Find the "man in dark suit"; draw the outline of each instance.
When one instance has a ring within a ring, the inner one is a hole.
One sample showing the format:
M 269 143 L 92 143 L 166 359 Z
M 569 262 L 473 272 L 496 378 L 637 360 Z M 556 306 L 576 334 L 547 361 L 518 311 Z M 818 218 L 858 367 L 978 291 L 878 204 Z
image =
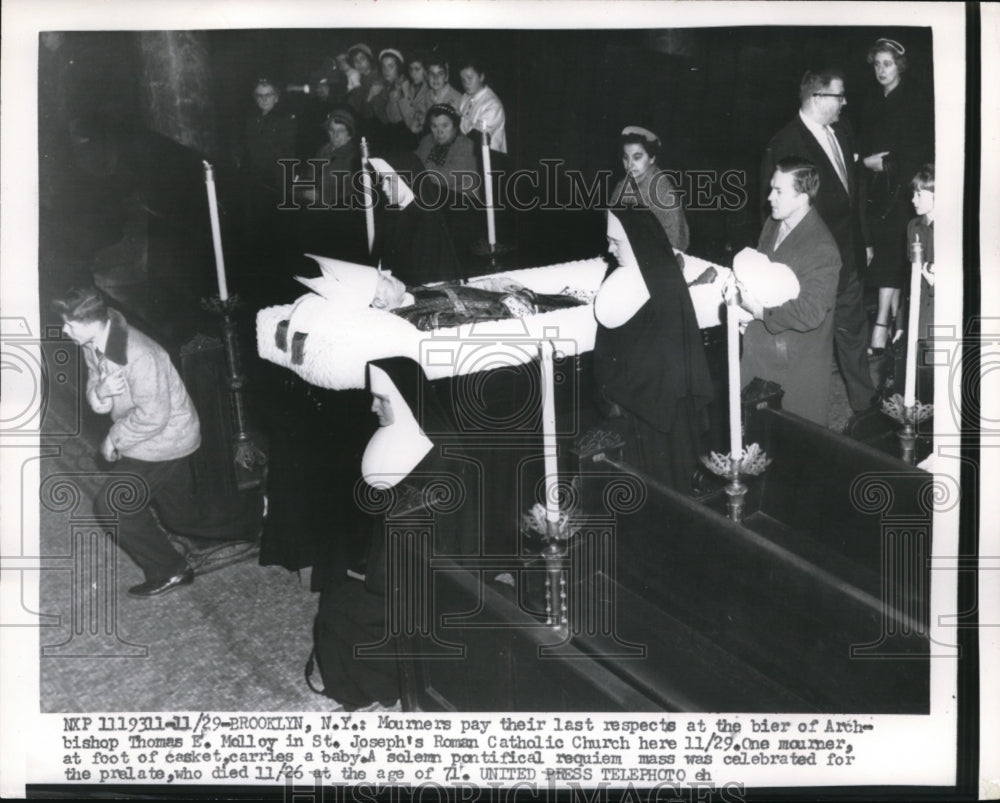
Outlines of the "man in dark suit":
M 817 166 L 808 161 L 794 157 L 781 160 L 772 174 L 768 199 L 773 212 L 760 234 L 758 249 L 773 262 L 785 264 L 794 272 L 799 284 L 798 296 L 778 306 L 765 308 L 748 287 L 740 286 L 740 304 L 755 317 L 746 328 L 740 380 L 744 386 L 756 377 L 779 383 L 784 390 L 783 408 L 826 426 L 833 348 L 833 314 L 841 265 L 837 243 L 812 205 L 822 185 Z
M 794 156 L 812 161 L 818 170 L 819 186 L 813 205 L 836 240 L 842 263 L 839 278 L 834 319 L 834 338 L 838 363 L 846 386 L 849 403 L 854 413 L 844 432 L 851 432 L 861 415 L 875 410 L 875 390 L 868 367 L 867 350 L 867 321 L 863 305 L 863 289 L 857 273 L 865 263 L 865 245 L 862 236 L 853 138 L 845 124 L 838 125 L 841 110 L 846 101 L 843 76 L 832 69 L 819 72 L 806 71 L 800 85 L 800 113 L 772 138 L 765 151 L 761 172 L 762 182 L 770 182 L 779 160 Z

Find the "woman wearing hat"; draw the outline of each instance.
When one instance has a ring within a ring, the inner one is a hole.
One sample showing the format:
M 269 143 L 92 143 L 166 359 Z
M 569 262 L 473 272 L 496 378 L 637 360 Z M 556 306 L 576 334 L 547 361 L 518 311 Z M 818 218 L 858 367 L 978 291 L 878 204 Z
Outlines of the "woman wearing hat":
M 372 98 L 371 105 L 375 118 L 380 125 L 378 131 L 373 132 L 373 136 L 383 150 L 387 148 L 391 150 L 412 148 L 415 138 L 404 121 L 399 101 L 409 92 L 409 83 L 403 71 L 404 62 L 402 53 L 398 49 L 388 48 L 381 51 L 379 55 L 379 66 L 383 90 Z
M 361 168 L 360 155 L 356 134 L 356 118 L 347 107 L 339 106 L 329 111 L 321 126 L 328 140 L 308 163 L 300 165 L 296 188 L 296 199 L 301 211 L 298 217 L 300 243 L 311 250 L 334 250 L 345 257 L 362 258 L 367 251 L 363 215 L 353 202 L 358 194 L 357 175 Z M 329 214 L 329 209 L 337 209 L 337 214 Z
M 375 117 L 375 107 L 372 103 L 377 103 L 376 99 L 384 92 L 385 86 L 380 76 L 373 66 L 374 60 L 371 48 L 367 44 L 358 43 L 348 48 L 347 55 L 351 65 L 357 72 L 357 85 L 350 89 L 347 100 L 352 109 L 361 119 L 368 120 Z
M 427 83 L 425 63 L 427 59 L 423 54 L 418 53 L 411 56 L 408 68 L 409 81 L 404 82 L 397 93 L 390 92 L 390 98 L 387 107 L 387 116 L 390 122 L 401 123 L 413 134 L 420 134 L 424 128 L 427 110 L 432 105 L 429 101 L 430 89 Z
M 325 207 L 336 206 L 348 206 L 353 195 L 354 175 L 360 168 L 360 153 L 355 138 L 356 123 L 354 115 L 347 108 L 335 108 L 327 116 L 323 125 L 330 140 L 317 151 L 316 158 L 324 161 L 322 172 L 322 202 Z
M 626 172 L 625 177 L 618 182 L 611 195 L 611 206 L 637 206 L 649 209 L 655 215 L 674 248 L 685 253 L 689 244 L 689 232 L 683 209 L 682 196 L 669 174 L 656 164 L 662 149 L 662 141 L 652 132 L 639 126 L 627 126 L 621 133 L 620 141 L 623 164 Z
M 880 357 L 888 344 L 902 336 L 902 321 L 895 321 L 896 332 L 890 332 L 891 319 L 896 318 L 908 268 L 906 229 L 909 217 L 908 182 L 923 164 L 933 160 L 933 110 L 928 98 L 903 78 L 908 66 L 905 46 L 894 40 L 880 37 L 869 50 L 867 60 L 873 67 L 877 85 L 863 108 L 858 144 L 863 165 L 862 185 L 869 263 L 865 279 L 867 287 L 879 287 L 877 316 L 872 333 L 869 353 Z
M 493 90 L 486 83 L 486 73 L 478 61 L 467 58 L 461 65 L 460 75 L 465 93 L 459 110 L 461 114 L 461 133 L 468 134 L 473 131 L 485 130 L 489 137 L 490 146 L 493 150 L 507 154 L 507 147 L 505 129 L 505 111 L 502 102 Z

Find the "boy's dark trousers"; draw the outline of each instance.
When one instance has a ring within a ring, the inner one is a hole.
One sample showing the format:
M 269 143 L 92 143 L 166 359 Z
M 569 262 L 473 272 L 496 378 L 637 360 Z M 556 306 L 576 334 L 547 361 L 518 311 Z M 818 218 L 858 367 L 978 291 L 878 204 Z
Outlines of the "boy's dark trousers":
M 172 544 L 154 516 L 150 506 L 155 506 L 163 526 L 178 534 L 216 540 L 253 540 L 260 525 L 262 501 L 258 494 L 245 494 L 210 497 L 196 493 L 189 457 L 155 462 L 124 457 L 112 465 L 105 482 L 95 499 L 95 512 L 100 518 L 117 519 L 118 544 L 144 572 L 147 581 L 159 582 L 184 572 L 188 567 L 185 559 Z

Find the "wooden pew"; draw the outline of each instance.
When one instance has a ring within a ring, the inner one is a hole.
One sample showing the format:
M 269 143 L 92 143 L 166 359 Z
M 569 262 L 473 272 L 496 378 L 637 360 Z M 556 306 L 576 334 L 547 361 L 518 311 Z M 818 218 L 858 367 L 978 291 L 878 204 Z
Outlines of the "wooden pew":
M 525 553 L 510 557 L 505 567 L 468 557 L 461 566 L 430 559 L 436 633 L 444 641 L 463 646 L 462 658 L 408 662 L 408 700 L 424 708 L 519 710 L 694 710 L 919 713 L 929 708 L 927 616 L 930 475 L 812 425 L 791 414 L 765 410 L 757 421 L 774 464 L 752 489 L 745 524 L 735 524 L 722 515 L 720 499 L 695 501 L 619 465 L 595 465 L 584 479 L 586 510 L 578 520 L 581 530 L 559 562 L 567 578 L 567 623 L 561 630 L 545 626 L 544 567 Z M 511 590 L 493 581 L 500 571 L 511 572 L 517 587 Z M 885 569 L 906 566 L 900 575 Z

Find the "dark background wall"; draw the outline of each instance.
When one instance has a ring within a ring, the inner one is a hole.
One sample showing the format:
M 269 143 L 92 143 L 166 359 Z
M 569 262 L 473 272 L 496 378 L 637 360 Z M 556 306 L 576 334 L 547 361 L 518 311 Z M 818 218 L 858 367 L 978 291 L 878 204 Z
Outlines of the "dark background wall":
M 367 42 L 376 54 L 386 46 L 408 51 L 436 46 L 452 57 L 452 84 L 460 86 L 456 64 L 464 54 L 473 54 L 487 63 L 488 80 L 505 103 L 510 154 L 501 167 L 537 169 L 542 159 L 561 159 L 565 167 L 591 177 L 601 170 L 622 173 L 616 138 L 625 124 L 643 125 L 658 133 L 666 146 L 661 165 L 678 170 L 742 170 L 748 195 L 743 209 L 688 211 L 694 252 L 714 259 L 755 240 L 759 228 L 758 163 L 767 139 L 796 113 L 798 81 L 807 66 L 839 65 L 846 73 L 849 99 L 845 115 L 855 123 L 865 94 L 877 88 L 865 52 L 878 35 L 903 41 L 910 57 L 909 79 L 932 91 L 931 36 L 929 28 L 813 27 L 758 27 L 615 31 L 267 30 L 153 33 L 111 32 L 65 34 L 56 48 L 45 33 L 40 51 L 40 147 L 42 154 L 42 203 L 66 204 L 57 182 L 47 182 L 46 166 L 66 150 L 69 125 L 124 135 L 151 128 L 191 151 L 196 166 L 202 154 L 224 163 L 244 118 L 253 111 L 251 91 L 257 78 L 268 76 L 282 83 L 304 83 L 323 61 L 357 42 Z M 129 158 L 133 181 L 138 170 L 172 199 L 160 212 L 178 216 L 178 226 L 200 226 L 201 211 L 187 201 L 203 193 L 200 174 L 156 169 L 163 156 L 141 148 L 130 154 L 89 153 L 96 172 L 114 170 L 109 160 Z M 554 215 L 523 227 L 523 236 L 542 243 L 529 257 L 545 262 L 591 254 L 603 247 L 603 231 L 596 211 L 577 213 L 552 236 Z M 116 214 L 100 203 L 86 205 L 95 219 Z M 177 183 L 192 185 L 189 194 Z

